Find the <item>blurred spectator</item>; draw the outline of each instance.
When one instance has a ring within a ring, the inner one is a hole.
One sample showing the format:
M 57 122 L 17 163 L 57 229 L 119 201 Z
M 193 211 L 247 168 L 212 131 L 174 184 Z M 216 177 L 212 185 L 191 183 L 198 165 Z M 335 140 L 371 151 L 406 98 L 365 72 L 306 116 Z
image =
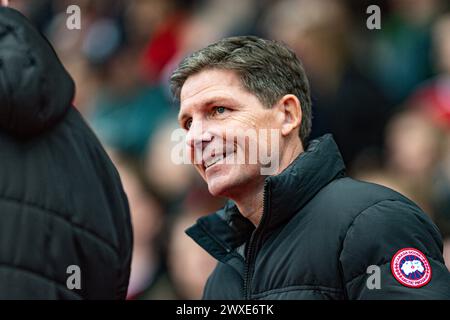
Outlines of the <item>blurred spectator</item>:
M 141 297 L 145 299 L 201 299 L 204 286 L 209 275 L 215 267 L 216 260 L 189 238 L 184 231 L 193 224 L 200 217 L 215 211 L 224 205 L 225 199 L 214 197 L 209 194 L 206 184 L 202 183 L 201 185 L 191 187 L 178 213 L 172 217 L 172 222 L 168 224 L 168 237 L 165 239 L 167 243 L 167 271 L 159 277 L 158 282 Z
M 154 32 L 147 44 L 143 52 L 142 61 L 143 72 L 146 79 L 152 83 L 159 81 L 161 77 L 161 74 L 166 66 L 180 50 L 180 37 L 185 25 L 187 19 L 185 13 L 181 11 L 177 11 L 167 17 L 165 21 L 161 22 Z
M 266 18 L 266 29 L 269 37 L 283 41 L 296 51 L 303 63 L 310 80 L 313 103 L 313 122 L 311 139 L 322 135 L 331 132 L 340 148 L 346 165 L 351 165 L 362 152 L 372 152 L 376 156 L 380 154 L 382 148 L 384 125 L 389 115 L 389 107 L 385 98 L 373 83 L 361 73 L 353 62 L 350 49 L 351 18 L 344 1 L 335 0 L 319 0 L 315 1 L 301 0 L 278 1 Z
M 373 75 L 393 104 L 398 105 L 408 96 L 415 86 L 432 75 L 432 66 L 430 56 L 431 43 L 430 30 L 433 21 L 443 8 L 444 4 L 442 0 L 389 0 L 389 16 L 383 13 L 382 30 L 372 33 L 374 36 L 371 48 L 372 53 L 370 57 L 371 61 L 369 66 Z
M 433 40 L 435 68 L 437 72 L 437 76 L 421 84 L 409 99 L 411 103 L 422 108 L 432 117 L 436 124 L 445 129 L 450 129 L 450 41 L 450 13 L 439 18 L 433 28 Z
M 420 110 L 412 109 L 405 109 L 407 110 L 395 116 L 390 122 L 387 128 L 386 139 L 386 152 L 385 167 L 380 170 L 366 171 L 354 171 L 354 175 L 359 179 L 374 182 L 391 188 L 401 193 L 414 201 L 426 212 L 433 216 L 431 200 L 431 188 L 433 181 L 433 174 L 442 154 L 444 145 L 442 143 L 443 134 L 426 114 Z
M 443 132 L 441 140 L 444 147 L 442 155 L 439 162 L 429 172 L 434 178 L 430 198 L 432 204 L 436 222 L 445 236 L 450 238 L 450 15 L 446 14 L 439 18 L 433 26 L 433 39 L 435 68 L 438 73 L 435 77 L 421 84 L 408 100 L 409 104 L 422 112 L 433 121 L 435 127 Z
M 227 1 L 217 0 L 206 0 L 204 1 L 194 1 L 195 6 L 190 15 L 184 22 L 178 36 L 177 52 L 161 72 L 163 84 L 168 84 L 168 80 L 173 70 L 184 57 L 201 48 L 224 37 L 232 35 L 245 34 L 253 30 L 255 26 L 256 20 L 260 12 L 261 8 L 258 4 L 271 2 L 266 0 L 259 2 L 255 0 Z
M 406 107 L 405 111 L 397 115 L 390 124 L 387 136 L 386 165 L 382 172 L 373 171 L 368 175 L 363 173 L 359 178 L 386 185 L 404 194 L 414 200 L 431 215 L 445 239 L 444 243 L 445 247 L 444 254 L 447 265 L 450 269 L 450 141 L 450 15 L 443 15 L 436 22 L 431 29 L 436 76 L 420 84 L 415 91 L 410 94 L 405 103 Z
M 98 93 L 94 96 L 88 117 L 94 129 L 105 144 L 128 154 L 136 156 L 141 156 L 145 154 L 148 141 L 160 121 L 169 115 L 170 111 L 170 101 L 160 86 L 151 86 L 145 83 L 142 77 L 140 58 L 140 51 L 135 47 L 125 44 L 121 38 L 122 32 L 118 24 L 113 21 L 102 20 L 95 23 L 87 37 L 84 48 L 85 53 L 92 64 L 96 65 L 102 81 Z
M 176 141 L 172 139 L 172 134 L 174 130 L 180 128 L 175 116 L 171 119 L 161 123 L 157 131 L 150 140 L 147 154 L 145 158 L 144 170 L 146 178 L 154 192 L 166 206 L 166 210 L 171 212 L 175 205 L 185 197 L 187 192 L 192 186 L 205 183 L 198 177 L 191 165 L 187 164 L 176 164 L 172 159 L 174 147 L 181 142 L 184 146 L 184 139 Z
M 169 250 L 168 260 L 169 270 L 175 286 L 178 298 L 185 299 L 200 299 L 203 293 L 203 289 L 209 276 L 213 270 L 216 264 L 216 260 L 189 238 L 184 232 L 189 227 L 193 225 L 200 216 L 199 212 L 187 212 L 180 215 L 173 227 Z M 203 215 L 211 212 L 202 212 Z
M 156 241 L 163 226 L 164 218 L 159 205 L 149 192 L 147 192 L 139 177 L 131 164 L 115 155 L 112 156 L 121 178 L 123 184 L 124 190 L 127 195 L 130 208 L 133 231 L 133 251 L 130 280 L 128 290 L 127 298 L 132 299 L 139 296 L 143 292 L 154 282 L 161 265 L 158 246 Z

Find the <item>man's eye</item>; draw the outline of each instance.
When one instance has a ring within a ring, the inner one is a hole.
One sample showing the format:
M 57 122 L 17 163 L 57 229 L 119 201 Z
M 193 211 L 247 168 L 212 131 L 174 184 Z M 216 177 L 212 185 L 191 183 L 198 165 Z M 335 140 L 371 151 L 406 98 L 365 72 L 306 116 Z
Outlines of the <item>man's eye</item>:
M 215 107 L 214 110 L 215 112 L 219 114 L 223 114 L 227 109 L 226 108 L 222 106 L 217 106 L 219 107 Z
M 192 119 L 190 119 L 186 121 L 185 123 L 185 127 L 188 131 L 189 130 L 192 124 Z

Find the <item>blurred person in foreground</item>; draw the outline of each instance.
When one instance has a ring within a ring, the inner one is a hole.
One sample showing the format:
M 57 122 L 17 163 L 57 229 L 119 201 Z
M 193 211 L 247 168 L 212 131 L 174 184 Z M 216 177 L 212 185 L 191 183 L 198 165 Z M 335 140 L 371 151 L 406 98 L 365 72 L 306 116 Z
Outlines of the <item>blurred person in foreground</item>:
M 308 143 L 308 136 L 311 130 L 311 101 L 308 80 L 300 62 L 293 51 L 279 43 L 251 36 L 225 38 L 194 53 L 183 60 L 171 77 L 172 92 L 180 102 L 179 125 L 187 131 L 186 144 L 193 164 L 207 183 L 210 194 L 231 199 L 223 209 L 200 219 L 186 233 L 219 261 L 206 285 L 203 297 L 209 299 L 450 299 L 450 275 L 444 264 L 441 237 L 437 228 L 423 211 L 409 199 L 390 189 L 374 184 L 357 181 L 347 177 L 341 155 L 331 135 L 327 134 Z M 379 284 L 368 284 L 371 267 L 379 271 Z
M 129 280 L 132 246 L 132 233 L 128 203 L 118 173 L 96 137 L 72 104 L 75 89 L 73 81 L 60 62 L 51 46 L 23 15 L 12 9 L 1 7 L 0 12 L 0 107 L 0 147 L 2 151 L 0 173 L 0 299 L 125 299 Z M 68 278 L 78 274 L 78 280 Z M 79 273 L 72 272 L 78 268 Z

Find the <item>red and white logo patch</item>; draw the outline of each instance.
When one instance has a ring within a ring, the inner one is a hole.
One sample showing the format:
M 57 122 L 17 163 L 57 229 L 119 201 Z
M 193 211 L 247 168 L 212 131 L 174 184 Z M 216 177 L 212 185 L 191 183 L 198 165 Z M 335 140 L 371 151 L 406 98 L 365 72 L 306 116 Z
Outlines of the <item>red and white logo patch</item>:
M 431 280 L 432 272 L 430 265 L 425 255 L 419 250 L 412 248 L 402 248 L 393 257 L 391 261 L 391 271 L 396 280 L 403 285 L 412 288 L 419 288 L 426 285 Z

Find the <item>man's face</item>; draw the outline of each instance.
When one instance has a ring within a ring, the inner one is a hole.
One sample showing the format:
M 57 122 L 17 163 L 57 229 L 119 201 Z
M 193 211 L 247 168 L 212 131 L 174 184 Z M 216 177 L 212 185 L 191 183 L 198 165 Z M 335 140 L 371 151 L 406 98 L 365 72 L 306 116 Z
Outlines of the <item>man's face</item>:
M 265 108 L 256 96 L 244 89 L 239 78 L 235 72 L 230 70 L 208 69 L 188 77 L 181 90 L 179 120 L 181 127 L 187 130 L 186 142 L 191 153 L 191 159 L 196 168 L 207 183 L 210 193 L 216 196 L 230 196 L 248 191 L 263 184 L 265 178 L 261 173 L 260 154 L 270 155 L 271 150 L 275 150 L 274 143 L 270 144 L 270 128 L 279 128 L 280 118 L 276 109 Z M 194 160 L 194 156 L 197 151 L 196 156 L 198 160 Z M 249 146 L 257 146 L 256 150 Z

